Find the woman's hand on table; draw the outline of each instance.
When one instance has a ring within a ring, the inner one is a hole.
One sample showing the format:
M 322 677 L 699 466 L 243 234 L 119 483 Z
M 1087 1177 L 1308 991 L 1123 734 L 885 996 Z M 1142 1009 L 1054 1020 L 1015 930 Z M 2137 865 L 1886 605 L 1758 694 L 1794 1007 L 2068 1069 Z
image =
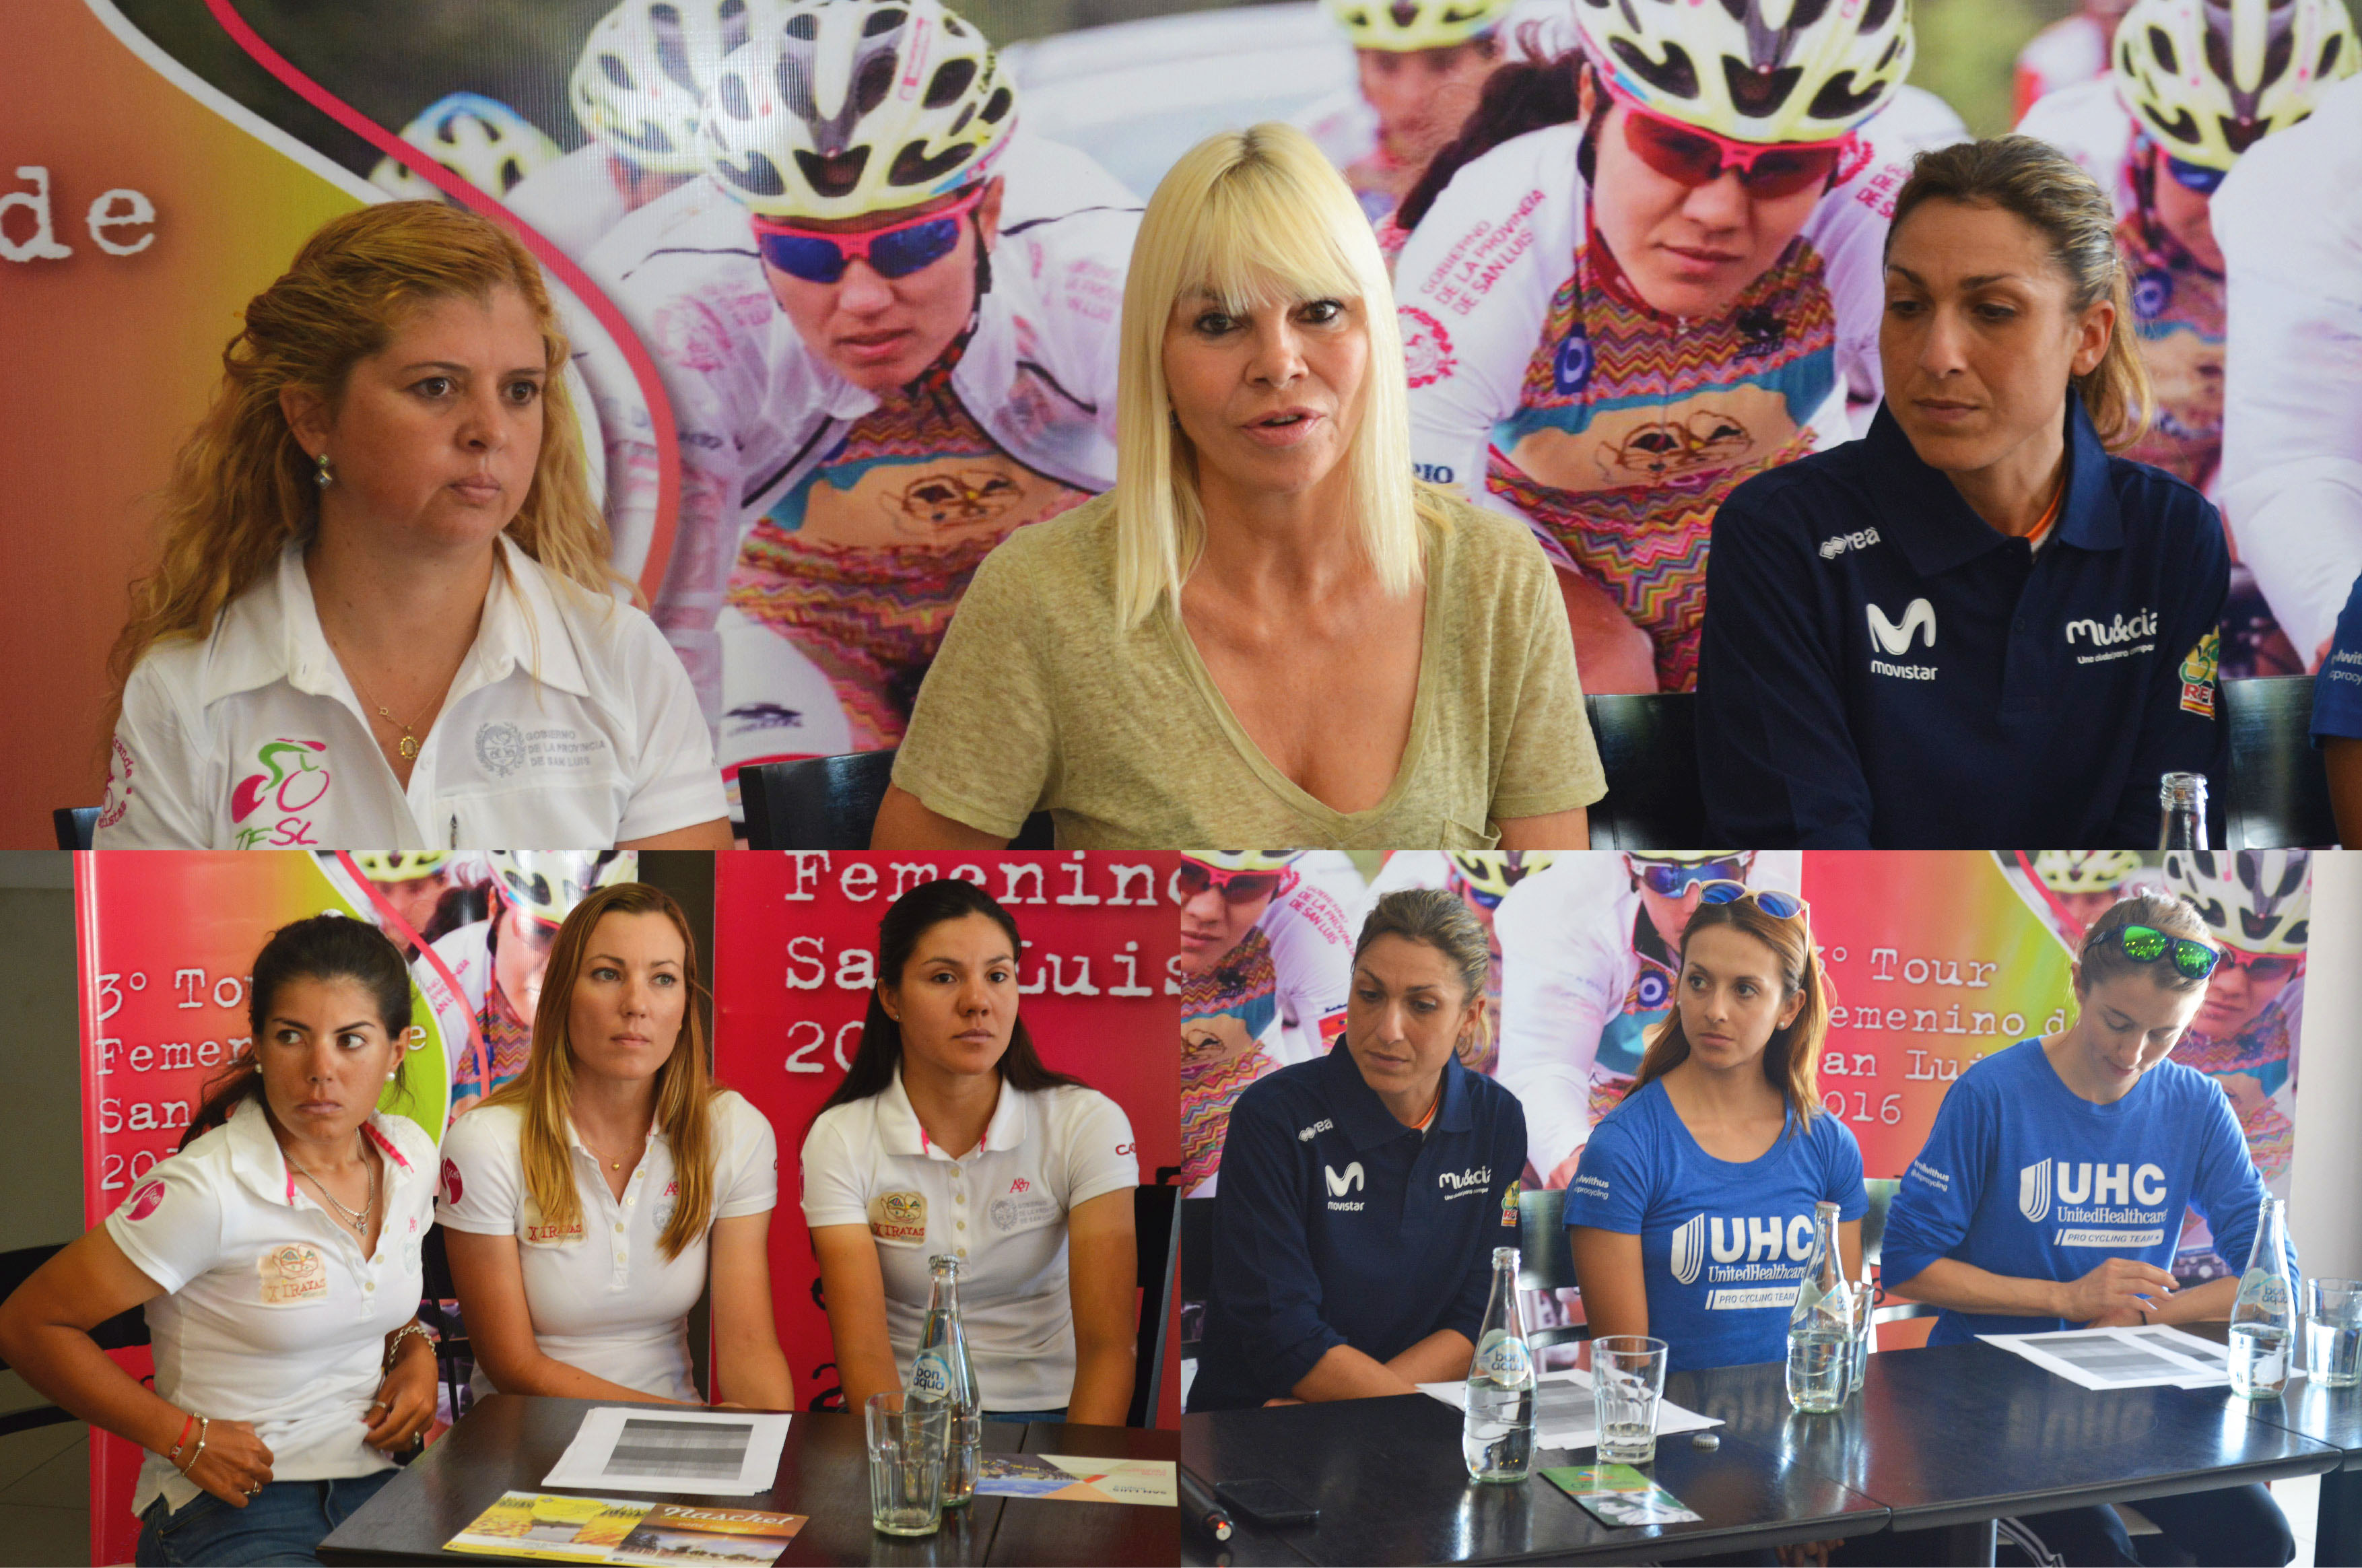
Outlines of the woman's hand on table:
M 2080 1278 L 2064 1284 L 2063 1309 L 2058 1315 L 2071 1322 L 2107 1327 L 2107 1323 L 2138 1321 L 2140 1309 L 2155 1309 L 2155 1305 L 2173 1296 L 2176 1286 L 2172 1275 L 2159 1267 L 2132 1259 L 2113 1258 L 2106 1260 Z

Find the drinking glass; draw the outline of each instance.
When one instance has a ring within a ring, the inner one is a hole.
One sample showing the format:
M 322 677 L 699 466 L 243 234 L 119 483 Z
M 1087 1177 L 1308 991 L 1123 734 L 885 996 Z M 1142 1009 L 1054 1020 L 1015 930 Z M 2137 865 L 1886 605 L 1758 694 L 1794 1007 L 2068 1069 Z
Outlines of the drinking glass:
M 2351 1387 L 2362 1382 L 2362 1281 L 2335 1278 L 2318 1278 L 2305 1281 L 2302 1291 L 2307 1375 L 2317 1386 Z
M 897 1536 L 924 1536 L 939 1529 L 949 1412 L 944 1402 L 912 1399 L 898 1388 L 870 1396 L 865 1408 L 873 1525 L 877 1531 Z
M 1599 1431 L 1598 1456 L 1602 1463 L 1644 1464 L 1654 1462 L 1657 1420 L 1666 1376 L 1668 1346 L 1664 1341 L 1646 1336 L 1616 1335 L 1592 1342 L 1593 1383 Z
M 1874 1293 L 1869 1280 L 1860 1281 L 1853 1295 L 1847 1397 L 1860 1393 L 1866 1375 L 1866 1365 L 1874 1335 L 1873 1314 Z

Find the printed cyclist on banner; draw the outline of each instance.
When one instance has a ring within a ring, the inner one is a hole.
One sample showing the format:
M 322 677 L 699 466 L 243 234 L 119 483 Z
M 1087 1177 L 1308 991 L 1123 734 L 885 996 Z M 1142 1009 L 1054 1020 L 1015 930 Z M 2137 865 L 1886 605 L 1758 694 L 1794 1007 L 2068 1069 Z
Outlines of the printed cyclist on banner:
M 1732 0 L 1727 5 L 1576 6 L 1574 55 L 1500 67 L 1530 77 L 1522 92 L 1498 92 L 1499 124 L 1481 111 L 1395 220 L 1411 226 L 1396 275 L 1407 347 L 1424 372 L 1411 391 L 1414 457 L 1423 476 L 1527 520 L 1559 569 L 1586 692 L 1693 688 L 1711 519 L 1723 496 L 1753 473 L 1851 437 L 1882 394 L 1876 337 L 1883 305 L 1882 244 L 1903 174 L 1869 123 L 1899 96 L 1914 51 L 1904 5 L 1789 8 L 1774 0 Z

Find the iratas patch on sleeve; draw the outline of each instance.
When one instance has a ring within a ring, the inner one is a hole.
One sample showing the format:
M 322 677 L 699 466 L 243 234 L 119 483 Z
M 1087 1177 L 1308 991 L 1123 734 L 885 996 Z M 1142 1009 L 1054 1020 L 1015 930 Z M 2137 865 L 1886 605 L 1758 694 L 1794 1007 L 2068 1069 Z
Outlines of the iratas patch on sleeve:
M 926 1198 L 922 1193 L 912 1191 L 881 1192 L 868 1205 L 869 1228 L 876 1238 L 889 1241 L 924 1241 L 926 1234 Z
M 2219 657 L 2219 634 L 2211 628 L 2205 633 L 2182 661 L 2180 672 L 2182 684 L 2180 703 L 2181 710 L 2211 719 L 2214 718 L 2215 689 Z
M 318 1250 L 308 1245 L 288 1244 L 264 1251 L 257 1259 L 260 1302 L 267 1306 L 286 1306 L 326 1297 L 328 1285 L 325 1263 Z

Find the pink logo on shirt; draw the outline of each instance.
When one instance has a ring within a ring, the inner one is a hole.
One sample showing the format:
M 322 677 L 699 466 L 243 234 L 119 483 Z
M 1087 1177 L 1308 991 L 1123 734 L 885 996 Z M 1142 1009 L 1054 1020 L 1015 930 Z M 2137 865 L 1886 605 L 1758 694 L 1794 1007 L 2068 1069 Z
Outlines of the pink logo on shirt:
M 441 1162 L 441 1178 L 447 1200 L 455 1205 L 461 1201 L 463 1185 L 459 1170 L 453 1159 L 446 1158 Z
M 127 1219 L 135 1222 L 148 1218 L 160 1207 L 165 1195 L 165 1185 L 159 1180 L 148 1184 L 133 1195 L 127 1207 Z
M 1030 1187 L 1024 1178 L 1020 1177 L 1013 1180 L 1009 1189 L 1011 1194 L 1030 1191 Z
M 254 760 L 262 771 L 241 778 L 234 788 L 230 803 L 233 823 L 245 823 L 261 811 L 266 818 L 237 829 L 235 848 L 313 846 L 317 845 L 315 822 L 307 815 L 319 804 L 330 786 L 332 777 L 322 763 L 328 747 L 324 741 L 281 737 L 262 744 Z

